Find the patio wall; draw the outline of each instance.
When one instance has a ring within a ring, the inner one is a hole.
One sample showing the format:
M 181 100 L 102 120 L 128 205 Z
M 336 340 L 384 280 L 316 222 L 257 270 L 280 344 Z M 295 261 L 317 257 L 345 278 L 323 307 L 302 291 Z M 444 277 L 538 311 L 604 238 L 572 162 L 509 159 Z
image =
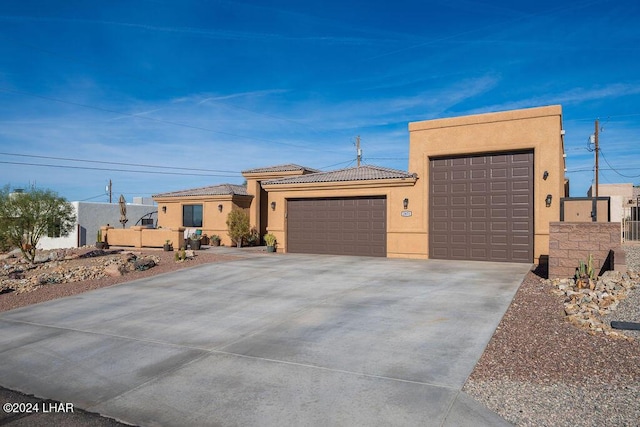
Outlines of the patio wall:
M 573 277 L 582 260 L 586 263 L 590 253 L 593 257 L 595 273 L 601 272 L 603 266 L 607 269 L 626 270 L 624 253 L 621 246 L 621 223 L 575 222 L 550 222 L 549 259 L 549 278 L 566 278 Z
M 137 248 L 148 247 L 162 247 L 168 239 L 176 249 L 183 245 L 184 241 L 184 227 L 170 228 L 152 229 L 140 226 L 136 226 L 126 229 L 120 229 L 112 227 L 105 226 L 101 227 L 103 233 L 103 238 L 109 245 L 116 246 L 132 246 Z

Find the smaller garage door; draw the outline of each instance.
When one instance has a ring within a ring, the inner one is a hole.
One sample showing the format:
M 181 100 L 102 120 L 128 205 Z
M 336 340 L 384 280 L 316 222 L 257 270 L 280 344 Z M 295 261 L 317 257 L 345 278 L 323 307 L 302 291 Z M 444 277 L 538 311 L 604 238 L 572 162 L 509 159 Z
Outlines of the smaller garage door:
M 371 256 L 386 256 L 386 197 L 358 197 L 356 198 L 333 198 L 289 199 L 287 203 L 287 251 L 293 253 L 306 253 Z

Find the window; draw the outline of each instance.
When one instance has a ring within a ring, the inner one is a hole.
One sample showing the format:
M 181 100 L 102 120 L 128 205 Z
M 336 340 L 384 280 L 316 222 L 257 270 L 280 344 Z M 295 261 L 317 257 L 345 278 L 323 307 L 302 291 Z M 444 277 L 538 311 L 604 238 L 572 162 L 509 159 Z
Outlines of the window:
M 188 227 L 202 227 L 203 213 L 203 205 L 183 205 L 183 226 Z
M 59 219 L 51 218 L 47 220 L 47 236 L 51 238 L 56 238 L 61 237 L 61 223 Z

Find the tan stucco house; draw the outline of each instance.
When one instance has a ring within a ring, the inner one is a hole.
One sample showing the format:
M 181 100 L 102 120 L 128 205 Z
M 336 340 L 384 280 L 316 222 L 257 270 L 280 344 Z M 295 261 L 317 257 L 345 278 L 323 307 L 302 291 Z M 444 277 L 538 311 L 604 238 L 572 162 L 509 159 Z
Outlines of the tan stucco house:
M 226 231 L 225 219 L 230 209 L 243 209 L 249 212 L 252 225 L 263 234 L 269 232 L 277 235 L 278 251 L 332 254 L 518 262 L 538 262 L 541 255 L 548 254 L 549 221 L 559 221 L 559 199 L 566 196 L 564 149 L 561 106 L 544 107 L 409 123 L 409 160 L 408 172 L 369 165 L 326 172 L 291 164 L 242 171 L 248 186 L 222 185 L 155 195 L 154 199 L 158 204 L 158 224 L 163 227 L 197 227 L 210 234 L 220 234 L 225 244 L 230 244 Z

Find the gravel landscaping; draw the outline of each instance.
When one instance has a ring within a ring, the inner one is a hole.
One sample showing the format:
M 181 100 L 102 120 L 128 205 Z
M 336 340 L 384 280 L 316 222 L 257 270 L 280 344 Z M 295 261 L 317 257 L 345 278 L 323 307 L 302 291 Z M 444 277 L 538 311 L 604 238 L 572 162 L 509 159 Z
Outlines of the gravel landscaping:
M 580 329 L 568 322 L 563 308 L 564 298 L 552 293 L 554 287 L 546 283 L 534 272 L 530 272 L 526 277 L 475 369 L 464 387 L 465 391 L 515 425 L 524 426 L 640 426 L 640 341 L 636 332 L 623 331 L 632 340 L 613 337 Z M 640 287 L 636 286 L 611 314 L 605 316 L 605 320 L 620 320 L 640 322 Z M 627 264 L 629 270 L 640 271 L 640 246 L 624 248 L 628 251 Z
M 60 260 L 36 264 L 35 268 L 21 262 L 20 257 L 0 259 L 0 283 L 4 286 L 0 292 L 0 312 L 54 299 L 68 296 L 133 280 L 213 262 L 231 261 L 238 258 L 233 256 L 218 254 L 208 250 L 195 251 L 195 257 L 179 262 L 175 261 L 175 252 L 167 252 L 152 249 L 138 250 L 123 249 L 107 251 L 102 255 L 95 256 L 95 249 L 86 247 L 72 250 L 61 250 Z M 145 270 L 127 271 L 122 274 L 108 274 L 109 267 L 118 266 L 120 258 L 130 258 L 129 253 L 140 259 L 150 258 L 154 260 L 155 266 Z M 8 272 L 13 270 L 16 265 L 23 271 L 17 274 L 18 279 L 10 279 Z M 56 283 L 57 275 L 68 276 L 75 276 L 66 282 Z M 34 278 L 46 275 L 48 280 L 41 284 Z M 78 280 L 88 276 L 88 280 Z M 6 282 L 14 282 L 10 285 L 5 285 Z M 50 253 L 59 251 L 47 251 Z

